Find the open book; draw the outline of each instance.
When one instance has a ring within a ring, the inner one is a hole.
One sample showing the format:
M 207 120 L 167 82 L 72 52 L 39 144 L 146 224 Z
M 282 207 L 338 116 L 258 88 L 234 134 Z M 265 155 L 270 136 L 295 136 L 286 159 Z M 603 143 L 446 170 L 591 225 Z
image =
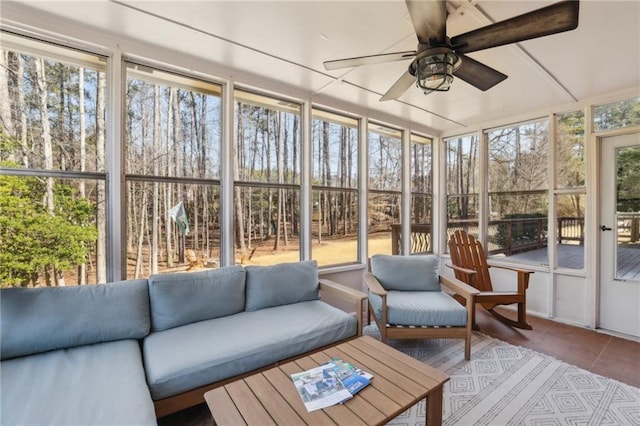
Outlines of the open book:
M 332 359 L 331 361 L 312 369 L 291 375 L 294 384 L 306 407 L 309 412 L 327 407 L 335 404 L 342 403 L 351 398 L 357 392 L 369 384 L 372 377 L 370 374 L 363 372 L 345 361 L 338 359 Z

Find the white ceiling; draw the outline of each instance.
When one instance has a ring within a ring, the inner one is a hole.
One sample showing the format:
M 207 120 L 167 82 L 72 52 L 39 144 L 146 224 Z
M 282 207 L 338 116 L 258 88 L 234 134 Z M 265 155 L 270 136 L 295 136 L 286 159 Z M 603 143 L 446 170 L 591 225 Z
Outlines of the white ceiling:
M 212 62 L 210 74 L 244 83 L 243 79 L 294 88 L 312 101 L 332 105 L 356 105 L 373 116 L 396 117 L 436 133 L 457 132 L 503 118 L 551 108 L 624 90 L 640 88 L 640 1 L 580 1 L 579 27 L 573 31 L 469 54 L 474 58 L 508 75 L 508 79 L 484 93 L 457 78 L 449 92 L 425 95 L 413 87 L 397 101 L 379 102 L 380 96 L 406 71 L 409 61 L 380 64 L 329 72 L 325 71 L 322 62 L 326 60 L 415 49 L 417 41 L 404 1 L 198 1 L 184 0 L 162 1 L 3 1 L 2 20 L 9 24 L 33 18 L 35 22 L 46 22 L 59 33 L 72 32 L 71 27 L 93 27 L 117 39 L 134 40 Z M 553 1 L 524 1 L 452 0 L 448 2 L 447 31 L 452 36 L 548 5 Z

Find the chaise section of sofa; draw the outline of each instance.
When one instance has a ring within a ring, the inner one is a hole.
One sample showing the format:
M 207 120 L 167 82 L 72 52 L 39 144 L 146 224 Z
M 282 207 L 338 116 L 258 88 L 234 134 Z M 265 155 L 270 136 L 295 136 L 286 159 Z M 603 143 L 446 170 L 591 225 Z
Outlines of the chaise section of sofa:
M 139 340 L 148 334 L 150 326 L 147 280 L 132 280 L 100 285 L 29 289 L 25 288 L 3 289 L 0 298 L 1 349 L 0 378 L 2 385 L 0 425 L 157 425 L 152 399 L 146 383 Z

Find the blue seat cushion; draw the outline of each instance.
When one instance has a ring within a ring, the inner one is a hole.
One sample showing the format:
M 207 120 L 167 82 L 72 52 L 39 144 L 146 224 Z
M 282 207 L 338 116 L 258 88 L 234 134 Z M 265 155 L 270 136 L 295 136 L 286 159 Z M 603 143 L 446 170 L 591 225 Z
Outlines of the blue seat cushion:
M 143 352 L 147 381 L 154 400 L 165 398 L 237 375 L 270 365 L 275 362 L 357 335 L 357 321 L 355 317 L 324 302 L 316 300 L 257 310 L 190 324 L 180 327 L 152 333 L 144 339 Z
M 371 272 L 380 283 L 385 290 L 389 291 L 393 290 L 404 291 L 441 291 L 441 286 L 439 280 L 439 258 L 435 255 L 407 256 L 378 254 L 372 256 L 370 260 Z
M 138 340 L 122 340 L 58 350 L 2 361 L 0 365 L 0 380 L 3 389 L 1 401 L 0 424 L 5 425 L 157 425 L 154 407 L 145 379 L 140 346 Z
M 419 326 L 465 326 L 467 319 L 467 311 L 462 305 L 446 293 L 430 291 L 423 292 L 411 291 L 388 291 L 387 296 L 387 323 L 396 325 Z M 370 293 L 369 300 L 378 319 L 382 319 L 382 305 L 381 298 Z

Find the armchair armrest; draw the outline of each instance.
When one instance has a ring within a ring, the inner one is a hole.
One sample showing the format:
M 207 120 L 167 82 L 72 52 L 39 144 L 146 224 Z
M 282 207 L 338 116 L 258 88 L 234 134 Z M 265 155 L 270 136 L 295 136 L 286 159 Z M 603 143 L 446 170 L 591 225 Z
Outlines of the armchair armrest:
M 378 296 L 386 296 L 387 292 L 371 272 L 365 272 L 363 277 L 366 284 L 370 292 Z
M 363 302 L 367 297 L 366 293 L 326 279 L 319 279 L 319 290 L 324 295 L 337 297 L 352 304 L 355 310 L 355 314 L 358 322 L 358 336 L 362 336 L 363 320 Z

